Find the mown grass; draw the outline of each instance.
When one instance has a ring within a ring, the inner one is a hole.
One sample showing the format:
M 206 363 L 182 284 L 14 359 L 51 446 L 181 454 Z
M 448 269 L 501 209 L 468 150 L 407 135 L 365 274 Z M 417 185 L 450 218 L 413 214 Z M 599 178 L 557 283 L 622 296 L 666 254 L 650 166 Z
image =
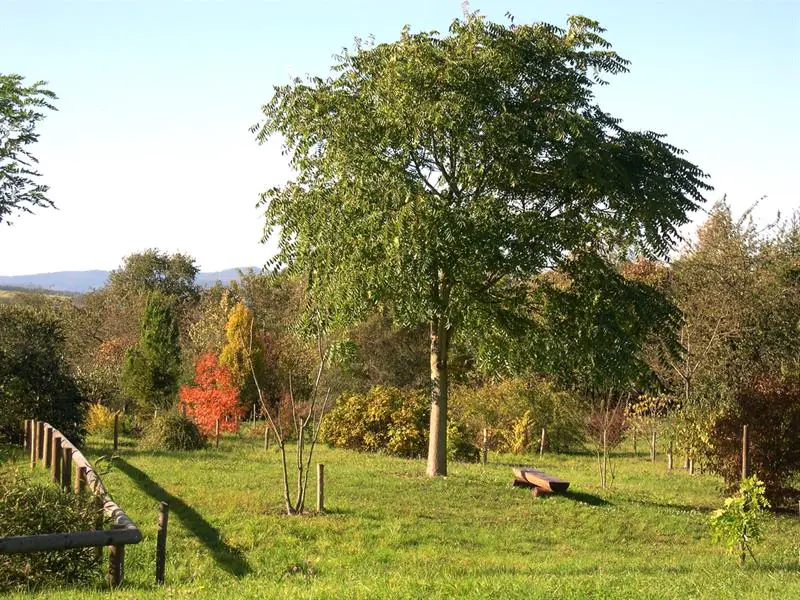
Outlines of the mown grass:
M 667 471 L 661 459 L 657 463 L 626 453 L 615 457 L 617 475 L 612 491 L 600 491 L 594 458 L 588 455 L 545 455 L 544 459 L 513 456 L 490 456 L 490 465 L 451 464 L 448 478 L 424 478 L 424 462 L 319 448 L 318 459 L 326 465 L 326 515 L 282 516 L 277 450 L 264 451 L 256 438 L 228 436 L 217 450 L 161 454 L 140 452 L 133 446 L 124 446 L 104 480 L 118 502 L 143 530 L 144 542 L 127 550 L 125 584 L 111 595 L 122 598 L 640 598 L 800 598 L 800 519 L 789 515 L 771 517 L 764 541 L 755 548 L 759 564 L 742 567 L 709 541 L 708 513 L 722 503 L 721 483 L 716 477 Z M 512 487 L 509 465 L 524 462 L 538 466 L 573 482 L 568 495 L 533 499 L 526 489 Z M 161 589 L 154 584 L 156 504 L 164 499 L 171 505 L 166 583 Z M 90 590 L 65 589 L 40 593 L 37 598 L 100 598 L 111 594 L 107 589 Z M 88 450 L 94 458 L 109 452 L 96 442 Z

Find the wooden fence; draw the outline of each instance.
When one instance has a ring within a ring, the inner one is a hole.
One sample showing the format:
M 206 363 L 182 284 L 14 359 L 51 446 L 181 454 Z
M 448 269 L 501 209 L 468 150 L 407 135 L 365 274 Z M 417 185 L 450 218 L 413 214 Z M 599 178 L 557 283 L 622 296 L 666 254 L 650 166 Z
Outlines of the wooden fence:
M 66 490 L 73 489 L 77 493 L 88 489 L 102 506 L 103 513 L 110 519 L 112 528 L 108 530 L 102 530 L 46 534 L 0 538 L 0 554 L 26 553 L 76 548 L 95 547 L 101 552 L 104 546 L 109 546 L 109 564 L 108 577 L 110 585 L 117 586 L 123 580 L 125 545 L 139 543 L 142 539 L 141 533 L 135 524 L 113 500 L 93 467 L 81 452 L 59 431 L 47 423 L 28 419 L 25 423 L 25 446 L 30 454 L 30 463 L 32 468 L 38 463 L 50 471 L 53 482 Z

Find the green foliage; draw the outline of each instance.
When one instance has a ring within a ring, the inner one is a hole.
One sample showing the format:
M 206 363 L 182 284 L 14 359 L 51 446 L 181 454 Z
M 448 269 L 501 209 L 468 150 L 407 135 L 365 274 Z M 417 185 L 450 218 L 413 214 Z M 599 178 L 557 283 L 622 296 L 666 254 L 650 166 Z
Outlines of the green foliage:
M 61 322 L 51 312 L 28 307 L 12 305 L 0 305 L 0 439 L 17 443 L 21 441 L 23 436 L 22 424 L 25 419 L 32 418 L 49 422 L 75 443 L 81 443 L 83 431 L 82 405 L 84 401 L 65 359 L 65 345 Z
M 136 402 L 136 409 L 169 408 L 174 404 L 177 392 L 181 370 L 181 355 L 178 331 L 169 300 L 156 290 L 148 296 L 141 328 L 139 343 L 128 352 L 123 375 L 123 391 Z
M 330 318 L 356 319 L 379 304 L 390 305 L 400 322 L 410 325 L 426 322 L 435 338 L 433 363 L 446 368 L 450 338 L 459 331 L 517 331 L 530 324 L 527 278 L 564 265 L 573 252 L 591 252 L 599 262 L 602 247 L 635 243 L 644 253 L 665 254 L 676 240 L 678 228 L 703 199 L 705 175 L 659 134 L 628 131 L 595 103 L 594 89 L 606 76 L 626 72 L 627 64 L 602 37 L 599 24 L 582 16 L 570 17 L 566 30 L 546 24 L 502 26 L 471 13 L 452 23 L 449 34 L 402 32 L 399 41 L 342 51 L 328 79 L 313 77 L 278 88 L 263 109 L 264 120 L 253 128 L 260 142 L 280 134 L 297 176 L 293 181 L 267 191 L 261 199 L 266 208 L 265 240 L 276 232 L 280 250 L 270 262 L 307 277 L 312 304 Z M 428 472 L 447 472 L 438 446 Z M 432 427 L 443 432 L 444 413 Z
M 38 181 L 41 176 L 36 170 L 35 166 L 38 161 L 27 147 L 37 142 L 39 137 L 36 128 L 38 124 L 45 116 L 43 109 L 56 110 L 52 102 L 57 99 L 56 95 L 45 87 L 46 82 L 38 81 L 28 86 L 23 85 L 23 76 L 13 74 L 0 74 L 0 224 L 4 221 L 8 223 L 8 218 L 14 211 L 32 212 L 33 207 L 51 207 L 55 205 L 47 197 L 48 187 Z
M 429 411 L 426 400 L 421 394 L 404 392 L 396 388 L 381 386 L 376 386 L 366 394 L 353 394 L 340 396 L 323 422 L 320 434 L 322 440 L 334 447 L 373 452 L 381 452 L 408 457 L 417 457 L 425 452 L 427 441 L 426 430 Z
M 730 554 L 738 553 L 740 561 L 743 565 L 746 558 L 746 551 L 750 553 L 754 560 L 751 545 L 761 538 L 765 511 L 770 505 L 765 495 L 765 485 L 755 475 L 741 481 L 739 492 L 725 500 L 724 507 L 713 512 L 710 518 L 711 531 L 714 542 L 724 545 Z
M 199 270 L 191 256 L 178 253 L 170 255 L 157 249 L 149 249 L 142 252 L 129 255 L 124 260 L 122 266 L 109 274 L 109 288 L 115 292 L 125 296 L 157 291 L 181 303 L 199 300 L 199 289 L 195 284 L 195 278 Z
M 176 410 L 160 411 L 145 428 L 141 443 L 142 447 L 149 450 L 160 451 L 193 450 L 204 449 L 207 445 L 207 441 L 193 420 Z
M 450 418 L 447 424 L 447 456 L 449 460 L 463 462 L 475 462 L 479 460 L 480 455 L 480 451 L 474 440 L 474 435 L 465 424 Z
M 62 492 L 57 486 L 34 483 L 19 473 L 6 472 L 0 474 L 0 531 L 4 537 L 63 532 L 88 531 L 96 529 L 99 509 L 90 496 Z M 0 592 L 19 591 L 38 591 L 43 588 L 56 587 L 63 585 L 99 585 L 103 574 L 102 561 L 97 558 L 93 548 L 85 548 L 26 554 L 0 555 Z
M 475 387 L 466 385 L 456 386 L 450 396 L 449 407 L 456 419 L 467 425 L 471 433 L 473 445 L 480 445 L 483 428 L 487 428 L 489 450 L 522 454 L 536 449 L 541 429 L 546 428 L 546 445 L 548 450 L 558 452 L 581 447 L 583 440 L 583 428 L 585 411 L 579 398 L 573 394 L 557 390 L 551 381 L 535 378 L 512 378 Z

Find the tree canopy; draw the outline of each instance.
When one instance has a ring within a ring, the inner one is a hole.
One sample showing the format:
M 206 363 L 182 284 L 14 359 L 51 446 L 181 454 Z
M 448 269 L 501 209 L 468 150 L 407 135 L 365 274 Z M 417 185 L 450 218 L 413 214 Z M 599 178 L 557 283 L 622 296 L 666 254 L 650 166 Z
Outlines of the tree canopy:
M 194 282 L 199 269 L 195 264 L 195 259 L 189 255 L 177 253 L 171 255 L 157 249 L 151 248 L 139 253 L 135 253 L 125 257 L 122 266 L 109 274 L 109 288 L 125 297 L 141 293 L 146 293 L 157 290 L 180 301 L 195 301 L 199 299 L 199 288 Z
M 37 125 L 45 116 L 44 109 L 56 110 L 52 103 L 57 99 L 56 95 L 45 87 L 47 82 L 38 81 L 28 86 L 24 85 L 22 76 L 15 74 L 0 74 L 0 224 L 4 221 L 10 224 L 7 218 L 17 211 L 32 212 L 33 207 L 53 207 L 54 203 L 47 197 L 48 187 L 38 181 L 41 175 L 36 169 L 37 160 L 28 147 L 38 141 L 39 135 L 36 131 Z
M 278 231 L 279 252 L 272 262 L 309 276 L 311 297 L 337 317 L 355 318 L 379 303 L 390 304 L 402 322 L 430 324 L 432 403 L 428 474 L 445 474 L 447 361 L 451 337 L 460 330 L 485 328 L 489 324 L 507 326 L 526 321 L 528 277 L 562 266 L 574 252 L 597 253 L 609 244 L 634 244 L 645 254 L 662 255 L 671 248 L 688 213 L 703 201 L 704 173 L 657 133 L 630 131 L 596 104 L 593 90 L 607 76 L 626 72 L 628 62 L 612 51 L 597 22 L 571 16 L 565 29 L 542 23 L 503 26 L 472 13 L 452 23 L 449 34 L 403 32 L 397 42 L 345 50 L 336 60 L 331 78 L 314 77 L 276 88 L 255 131 L 260 142 L 280 133 L 297 177 L 285 185 L 266 191 L 266 237 Z

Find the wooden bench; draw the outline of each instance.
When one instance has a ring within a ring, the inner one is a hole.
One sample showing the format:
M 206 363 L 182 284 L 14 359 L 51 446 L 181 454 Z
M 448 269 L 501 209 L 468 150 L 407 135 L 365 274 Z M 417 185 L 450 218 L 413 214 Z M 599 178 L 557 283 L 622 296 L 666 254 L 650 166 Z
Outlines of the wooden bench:
M 537 470 L 525 467 L 511 467 L 515 478 L 513 482 L 513 486 L 523 486 L 530 487 L 532 495 L 536 497 L 545 494 L 566 492 L 570 483 Z

